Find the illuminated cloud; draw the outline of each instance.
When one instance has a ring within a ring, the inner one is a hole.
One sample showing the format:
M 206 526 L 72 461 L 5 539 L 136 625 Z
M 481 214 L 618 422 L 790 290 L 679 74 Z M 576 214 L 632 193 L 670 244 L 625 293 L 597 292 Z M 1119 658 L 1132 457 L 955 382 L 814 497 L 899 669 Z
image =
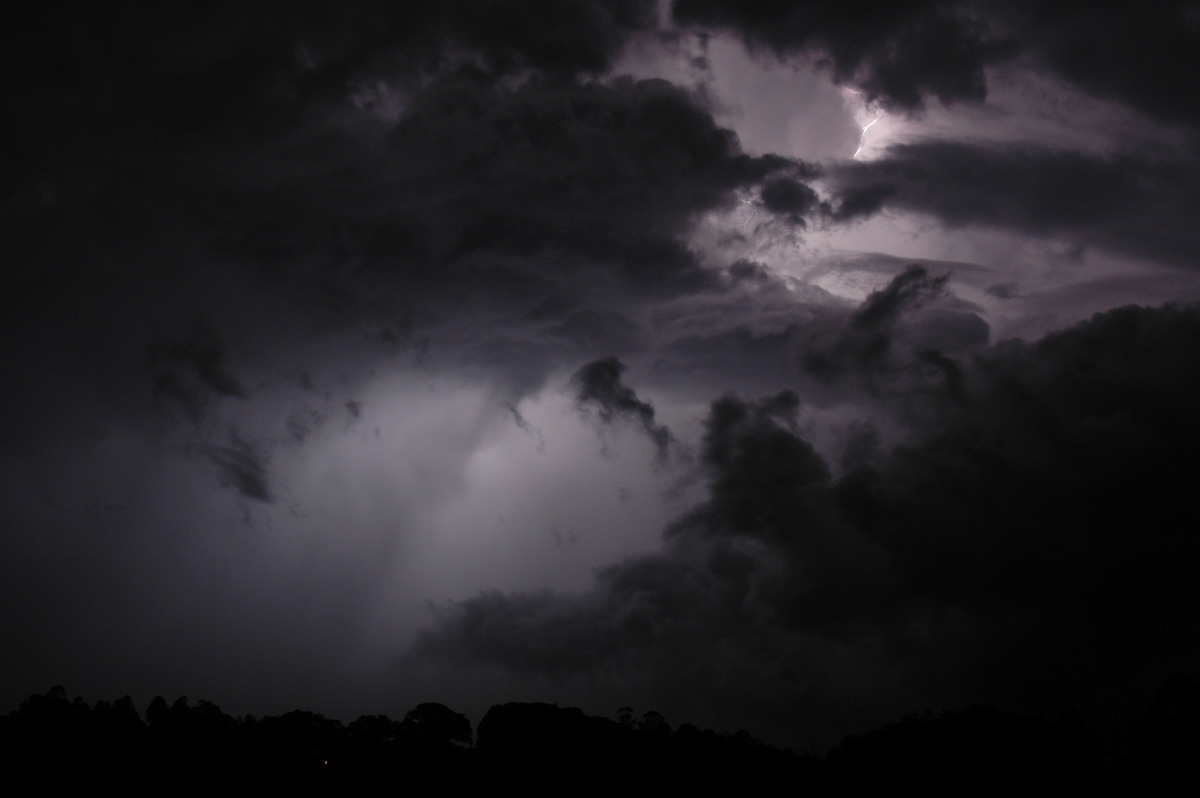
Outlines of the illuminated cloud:
M 478 718 L 489 705 L 515 699 L 581 704 L 602 715 L 624 704 L 801 744 L 938 704 L 987 700 L 1039 712 L 1139 699 L 1166 670 L 1196 668 L 1190 618 L 1197 551 L 1185 532 L 1195 456 L 1198 149 L 1196 13 L 1188 2 L 1062 10 L 1032 3 L 731 0 L 455 0 L 439 4 L 347 3 L 42 7 L 0 33 L 8 130 L 0 227 L 8 281 L 0 435 L 6 522 L 0 541 L 0 637 L 12 643 L 0 700 L 9 705 L 56 682 L 87 696 L 203 695 L 236 713 L 308 708 L 347 718 L 437 700 Z

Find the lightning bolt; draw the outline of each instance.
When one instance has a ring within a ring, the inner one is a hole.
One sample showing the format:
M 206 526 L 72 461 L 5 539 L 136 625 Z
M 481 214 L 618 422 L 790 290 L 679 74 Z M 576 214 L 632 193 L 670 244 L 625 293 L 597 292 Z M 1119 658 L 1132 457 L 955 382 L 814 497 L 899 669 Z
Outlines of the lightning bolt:
M 747 207 L 749 210 L 748 214 L 738 227 L 745 229 L 756 215 L 756 210 L 751 200 L 747 199 L 742 199 L 740 204 Z
M 865 140 L 868 130 L 884 116 L 882 110 L 872 121 L 862 128 L 862 132 L 860 136 L 860 141 L 858 147 L 852 157 L 852 159 L 857 159 L 865 144 Z

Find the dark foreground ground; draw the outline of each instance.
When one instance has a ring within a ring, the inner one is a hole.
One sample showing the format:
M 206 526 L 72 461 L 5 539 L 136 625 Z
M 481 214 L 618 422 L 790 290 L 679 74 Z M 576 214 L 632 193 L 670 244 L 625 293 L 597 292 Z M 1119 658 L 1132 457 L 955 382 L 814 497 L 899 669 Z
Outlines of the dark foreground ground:
M 91 705 L 57 687 L 29 698 L 0 721 L 0 792 L 10 795 L 81 795 L 113 792 L 120 795 L 342 795 L 479 796 L 501 794 L 570 796 L 691 794 L 696 795 L 972 795 L 1195 794 L 1200 746 L 1200 681 L 1179 675 L 1167 681 L 1121 750 L 1106 750 L 1081 718 L 1065 714 L 1053 721 L 977 706 L 911 716 L 868 733 L 848 737 L 824 756 L 799 755 L 763 744 L 745 732 L 720 734 L 687 724 L 674 729 L 655 711 L 637 717 L 626 708 L 615 721 L 544 703 L 495 705 L 473 731 L 467 718 L 440 704 L 420 704 L 399 721 L 380 715 L 363 716 L 349 724 L 300 710 L 273 717 L 230 717 L 211 702 L 156 699 L 140 714 L 129 698 Z

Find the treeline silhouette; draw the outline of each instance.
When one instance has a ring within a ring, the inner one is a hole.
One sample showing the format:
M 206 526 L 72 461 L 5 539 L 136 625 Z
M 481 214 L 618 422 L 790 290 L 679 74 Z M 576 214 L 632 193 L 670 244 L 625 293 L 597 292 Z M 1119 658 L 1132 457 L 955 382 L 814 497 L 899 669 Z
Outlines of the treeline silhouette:
M 365 715 L 348 724 L 302 709 L 271 717 L 231 717 L 210 702 L 155 698 L 141 715 L 129 697 L 90 704 L 58 687 L 27 699 L 0 720 L 0 791 L 12 795 L 80 795 L 112 792 L 127 795 L 352 795 L 385 791 L 414 796 L 476 796 L 504 794 L 572 796 L 651 795 L 693 791 L 700 794 L 774 794 L 782 790 L 810 795 L 963 795 L 1194 794 L 1200 735 L 1200 682 L 1178 675 L 1163 686 L 1130 740 L 1119 752 L 1105 751 L 1078 715 L 1066 714 L 1054 721 L 978 706 L 912 715 L 876 730 L 846 738 L 824 756 L 793 753 L 764 744 L 747 733 L 721 734 L 685 723 L 674 730 L 660 713 L 621 708 L 615 721 L 550 704 L 512 703 L 491 707 L 474 733 L 468 718 L 438 703 L 419 704 L 398 721 L 383 715 Z

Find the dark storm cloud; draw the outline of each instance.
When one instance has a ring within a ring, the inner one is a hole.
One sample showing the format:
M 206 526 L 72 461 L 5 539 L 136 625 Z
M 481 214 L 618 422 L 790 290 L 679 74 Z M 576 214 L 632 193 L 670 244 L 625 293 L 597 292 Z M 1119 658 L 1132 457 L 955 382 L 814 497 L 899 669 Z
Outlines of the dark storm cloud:
M 509 73 L 530 69 L 565 74 L 603 71 L 622 46 L 627 35 L 653 24 L 652 0 L 587 0 L 566 4 L 545 0 L 452 0 L 434 5 L 351 0 L 334 6 L 314 2 L 214 3 L 199 5 L 171 2 L 100 9 L 88 3 L 48 3 L 22 9 L 20 22 L 4 33 L 5 87 L 20 120 L 13 133 L 34 136 L 51 130 L 59 143 L 76 132 L 54 124 L 99 115 L 102 123 L 117 122 L 123 114 L 153 108 L 153 130 L 163 123 L 183 136 L 214 124 L 243 124 L 294 113 L 308 101 L 340 94 L 347 80 L 388 66 L 430 70 L 477 56 L 488 69 Z
M 720 286 L 683 239 L 701 214 L 730 207 L 736 192 L 769 178 L 803 181 L 812 171 L 780 157 L 749 158 L 692 95 L 663 81 L 574 82 L 530 75 L 517 89 L 494 84 L 488 76 L 468 71 L 436 77 L 412 97 L 402 117 L 383 137 L 322 139 L 315 162 L 302 153 L 263 152 L 253 168 L 265 170 L 265 183 L 255 180 L 237 192 L 196 198 L 212 245 L 228 257 L 251 260 L 271 281 L 293 288 L 333 324 L 362 324 L 365 318 L 402 319 L 406 341 L 437 325 L 475 316 L 473 335 L 493 335 L 498 342 L 535 336 L 540 359 L 522 361 L 532 372 L 543 372 L 557 355 L 544 345 L 547 331 L 559 334 L 562 345 L 627 352 L 644 345 L 632 314 L 638 302 Z M 509 357 L 497 364 L 518 365 Z
M 562 323 L 553 328 L 551 332 L 581 346 L 587 346 L 598 341 L 608 342 L 613 348 L 623 352 L 632 352 L 644 347 L 645 336 L 639 325 L 625 315 L 615 310 L 589 310 L 576 311 L 567 316 Z
M 949 275 L 930 276 L 926 269 L 918 265 L 908 267 L 885 287 L 870 294 L 852 317 L 851 325 L 854 330 L 874 331 L 889 328 L 905 312 L 918 308 L 927 301 L 944 295 Z
M 740 153 L 733 134 L 716 126 L 709 113 L 681 90 L 663 81 L 616 81 L 609 85 L 530 80 L 514 91 L 494 89 L 474 79 L 455 76 L 429 86 L 392 133 L 391 144 L 406 160 L 406 181 L 420 187 L 420 203 L 407 208 L 418 229 L 428 230 L 422 250 L 442 261 L 478 270 L 473 257 L 508 258 L 512 265 L 496 276 L 508 281 L 531 269 L 547 269 L 532 258 L 553 256 L 551 278 L 562 273 L 607 273 L 638 289 L 658 292 L 696 289 L 709 280 L 679 238 L 697 214 L 729 205 L 731 192 L 777 173 L 788 174 L 800 167 L 776 157 L 750 158 Z
M 655 3 L 651 0 L 590 0 L 580 3 L 561 3 L 554 0 L 520 0 L 504 3 L 470 1 L 435 5 L 433 14 L 444 15 L 443 25 L 468 46 L 483 52 L 499 69 L 529 67 L 540 70 L 576 73 L 602 71 L 609 66 L 631 32 L 648 29 L 655 21 Z
M 874 695 L 876 712 L 983 697 L 1022 706 L 1092 705 L 1110 699 L 1114 678 L 1130 689 L 1161 677 L 1161 664 L 1199 656 L 1188 613 L 1199 597 L 1192 575 L 1200 550 L 1188 523 L 1197 436 L 1191 416 L 1200 394 L 1200 371 L 1192 354 L 1200 343 L 1200 311 L 1194 308 L 1146 309 L 1129 306 L 1031 344 L 1006 342 L 960 368 L 966 397 L 907 444 L 881 456 L 869 427 L 858 433 L 851 460 L 870 461 L 837 480 L 796 428 L 797 396 L 786 393 L 754 402 L 727 395 L 713 404 L 706 422 L 702 461 L 708 476 L 708 499 L 669 527 L 663 553 L 616 564 L 600 574 L 592 591 L 579 595 L 491 593 L 444 609 L 417 649 L 424 656 L 495 662 L 519 671 L 613 679 L 624 690 L 630 673 L 669 673 L 654 693 L 663 710 L 720 716 L 732 705 L 774 704 L 789 723 L 817 727 L 837 716 L 845 724 L 856 710 L 823 703 L 823 696 Z
M 221 484 L 232 488 L 245 498 L 270 504 L 274 499 L 269 482 L 268 457 L 261 444 L 256 444 L 243 438 L 235 431 L 231 433 L 229 446 L 207 446 L 202 449 L 203 454 L 217 468 L 218 478 Z
M 888 366 L 895 326 L 902 314 L 917 309 L 927 301 L 943 296 L 949 275 L 931 276 L 923 266 L 912 265 L 891 280 L 887 286 L 871 293 L 850 318 L 847 327 L 834 344 L 827 349 L 810 351 L 804 356 L 804 369 L 810 373 L 827 379 L 835 377 L 850 368 L 865 374 L 878 373 Z
M 10 691 L 59 671 L 89 679 L 95 692 L 226 689 L 253 713 L 319 704 L 339 714 L 364 709 L 365 698 L 421 689 L 379 674 L 423 598 L 495 585 L 570 584 L 613 552 L 646 551 L 642 528 L 662 517 L 655 490 L 622 462 L 595 476 L 594 446 L 514 458 L 512 423 L 540 443 L 559 397 L 547 380 L 590 360 L 567 390 L 601 424 L 634 426 L 667 459 L 682 415 L 709 399 L 697 468 L 678 496 L 703 483 L 701 501 L 668 526 L 660 552 L 616 561 L 583 594 L 491 591 L 444 607 L 417 650 L 437 663 L 603 683 L 613 699 L 787 738 L 932 704 L 1041 695 L 1049 703 L 1135 679 L 1158 660 L 1193 654 L 1182 609 L 1196 604 L 1188 497 L 1194 480 L 1197 311 L 1124 309 L 1038 343 L 987 347 L 983 311 L 956 298 L 941 265 L 901 272 L 905 259 L 808 263 L 797 232 L 892 212 L 929 214 L 951 226 L 987 226 L 1182 262 L 1196 254 L 1197 167 L 1175 151 L 1116 150 L 1099 157 L 1037 147 L 918 142 L 890 149 L 878 162 L 815 167 L 780 155 L 749 156 L 723 126 L 716 55 L 696 88 L 606 74 L 641 57 L 621 52 L 632 37 L 665 61 L 652 0 L 449 0 L 437 3 L 40 4 L 0 30 L 0 93 L 7 115 L 0 225 L 9 299 L 0 346 L 11 374 L 0 428 L 10 529 L 0 536 L 5 639 L 15 640 Z M 704 35 L 722 29 L 809 64 L 891 110 L 982 100 L 985 70 L 1023 69 L 1016 50 L 1081 88 L 1169 122 L 1194 120 L 1195 102 L 1178 73 L 1156 82 L 1195 37 L 1181 6 L 1146 11 L 1123 38 L 1116 4 L 1087 10 L 1078 32 L 1055 10 L 941 2 L 818 4 L 686 0 L 674 14 Z M 859 307 L 793 275 L 839 287 L 839 271 L 892 281 Z M 557 549 L 510 536 L 508 502 L 554 536 Z M 974 275 L 1018 315 L 1024 274 Z M 484 689 L 445 673 L 446 700 Z M 799 136 L 807 99 L 777 110 Z M 590 547 L 600 517 L 619 518 L 600 548 Z M 825 357 L 827 381 L 803 370 L 808 353 Z M 744 209 L 754 218 L 730 234 L 721 227 Z M 156 403 L 185 421 L 165 431 Z M 1092 34 L 1113 54 L 1109 64 L 1092 55 Z M 624 381 L 624 363 L 637 367 L 638 393 Z M 236 534 L 238 509 L 257 534 Z
M 671 536 L 687 535 L 695 530 L 705 535 L 745 535 L 769 540 L 789 533 L 773 511 L 784 502 L 784 497 L 800 494 L 810 485 L 827 481 L 831 475 L 825 464 L 808 443 L 799 436 L 797 418 L 800 400 L 794 392 L 786 391 L 754 402 L 746 402 L 735 396 L 726 396 L 713 402 L 705 426 L 702 456 L 711 476 L 708 487 L 709 499 L 705 505 L 674 524 L 667 534 Z
M 732 389 L 735 385 L 756 384 L 765 379 L 788 385 L 798 376 L 794 365 L 797 342 L 802 338 L 801 328 L 793 323 L 787 323 L 781 329 L 758 332 L 741 325 L 725 331 L 684 335 L 669 342 L 656 366 L 659 370 L 670 373 L 692 374 L 706 385 L 718 390 Z
M 282 315 L 319 334 L 342 328 L 386 329 L 382 348 L 411 350 L 418 363 L 488 369 L 515 399 L 540 385 L 547 371 L 599 350 L 626 353 L 644 345 L 636 323 L 636 302 L 718 285 L 683 239 L 700 215 L 735 203 L 733 193 L 769 178 L 809 180 L 812 172 L 784 158 L 745 156 L 732 133 L 719 127 L 698 95 L 662 81 L 597 81 L 579 76 L 604 69 L 628 34 L 652 23 L 652 2 L 554 3 L 516 0 L 502 3 L 293 5 L 158 5 L 146 12 L 81 6 L 59 15 L 48 6 L 6 31 L 4 94 L 16 123 L 8 155 L 12 168 L 0 228 L 23 302 L 9 340 L 32 339 L 37 325 L 119 329 L 129 345 L 102 352 L 114 361 L 159 340 L 153 364 L 160 392 L 193 420 L 232 383 L 227 367 L 158 333 L 162 320 L 193 315 L 219 336 L 225 361 L 284 336 L 268 334 Z
M 921 108 L 927 95 L 935 97 L 944 104 L 985 99 L 984 66 L 1010 54 L 1011 46 L 991 35 L 985 26 L 958 11 L 953 3 L 921 0 L 910 2 L 882 2 L 870 0 L 833 4 L 783 0 L 675 0 L 673 15 L 680 24 L 729 30 L 741 35 L 751 46 L 763 45 L 779 56 L 803 54 L 831 70 L 834 81 L 855 86 L 864 92 L 867 100 L 895 109 L 913 110 Z
M 665 459 L 674 440 L 668 428 L 656 422 L 653 404 L 639 398 L 634 390 L 622 382 L 622 375 L 627 367 L 615 357 L 609 356 L 588 363 L 575 372 L 571 382 L 576 389 L 575 402 L 582 411 L 595 412 L 601 424 L 610 425 L 622 421 L 630 423 L 646 434 L 655 446 L 661 459 Z
M 895 409 L 897 401 L 920 403 L 930 377 L 944 373 L 941 357 L 962 358 L 987 346 L 991 331 L 979 308 L 956 297 L 949 287 L 951 272 L 973 277 L 970 264 L 929 262 L 925 265 L 873 254 L 828 265 L 831 275 L 841 270 L 868 273 L 888 281 L 856 307 L 810 283 L 787 283 L 746 261 L 733 265 L 727 290 L 704 303 L 697 298 L 677 312 L 665 307 L 656 312 L 654 323 L 661 341 L 654 364 L 655 371 L 677 383 L 693 383 L 712 393 L 734 390 L 745 393 L 770 393 L 789 388 L 799 391 L 810 406 L 827 407 L 848 403 L 884 401 Z
M 649 324 L 658 342 L 653 370 L 679 384 L 692 383 L 708 394 L 734 390 L 770 393 L 792 385 L 804 376 L 796 364 L 795 351 L 807 340 L 844 322 L 843 301 L 811 282 L 789 279 L 762 263 L 742 258 L 729 266 L 718 289 L 654 308 Z
M 789 219 L 802 223 L 804 216 L 819 208 L 821 204 L 817 193 L 808 185 L 785 178 L 777 178 L 763 184 L 760 194 L 763 207 L 775 214 L 786 215 Z
M 1023 56 L 1042 71 L 1057 74 L 1092 95 L 1119 102 L 1166 123 L 1194 126 L 1200 119 L 1200 106 L 1192 89 L 1193 76 L 1200 70 L 1200 28 L 1194 4 L 1183 1 L 1146 4 L 1123 2 L 1089 4 L 1086 8 L 1037 2 L 958 2 L 954 0 L 914 0 L 903 2 L 856 1 L 834 5 L 796 0 L 675 0 L 673 16 L 681 25 L 732 31 L 752 46 L 765 47 L 780 57 L 803 56 L 830 70 L 835 81 L 857 87 L 869 100 L 894 110 L 919 111 L 928 97 L 945 104 L 982 101 L 987 95 L 986 68 Z
M 728 273 L 731 280 L 735 284 L 743 281 L 760 284 L 769 283 L 774 279 L 769 269 L 763 264 L 746 259 L 741 259 L 732 264 L 729 268 Z
M 320 428 L 325 422 L 325 416 L 323 412 L 311 406 L 304 404 L 300 404 L 293 407 L 288 413 L 284 423 L 287 431 L 293 443 L 301 444 L 314 432 Z M 352 418 L 358 417 L 352 414 Z
M 538 451 L 544 451 L 545 447 L 545 440 L 542 431 L 536 426 L 529 422 L 516 406 L 511 403 L 504 403 L 517 427 L 523 432 L 536 438 Z
M 894 194 L 895 189 L 887 183 L 867 183 L 863 185 L 842 186 L 836 207 L 832 209 L 831 218 L 838 222 L 845 222 L 875 215 L 883 209 L 887 200 Z
M 1082 8 L 1036 2 L 1000 3 L 993 6 L 999 20 L 1014 31 L 1019 31 L 1030 52 L 1052 69 L 1095 96 L 1122 102 L 1153 118 L 1169 123 L 1180 123 L 1193 126 L 1200 122 L 1200 103 L 1194 89 L 1194 78 L 1200 71 L 1200 22 L 1194 2 L 1168 0 L 1152 4 L 1125 2 L 1095 3 Z
M 985 292 L 990 295 L 1004 300 L 1017 298 L 1021 296 L 1021 289 L 1019 283 L 1010 281 L 1005 283 L 997 283 L 986 287 Z
M 931 212 L 950 224 L 992 223 L 1034 232 L 1046 232 L 1110 221 L 1135 205 L 1139 165 L 1129 160 L 1098 158 L 1077 152 L 1033 147 L 977 145 L 944 140 L 895 145 L 879 160 L 844 165 L 836 174 L 850 190 L 850 202 L 872 190 L 882 197 L 881 206 Z
M 855 420 L 838 431 L 842 452 L 840 464 L 844 472 L 872 465 L 882 452 L 879 428 L 869 421 Z
M 149 347 L 147 357 L 155 395 L 181 408 L 191 421 L 198 423 L 213 400 L 222 396 L 245 398 L 247 393 L 244 387 L 228 370 L 222 345 L 211 332 L 198 329 L 190 339 L 155 341 Z
M 1031 145 L 973 144 L 949 141 L 928 141 L 893 146 L 877 161 L 844 164 L 830 171 L 829 178 L 840 199 L 841 216 L 869 215 L 882 209 L 925 213 L 950 226 L 982 225 L 1042 236 L 1071 235 L 1083 243 L 1130 255 L 1155 258 L 1188 265 L 1194 264 L 1200 245 L 1195 225 L 1187 221 L 1200 199 L 1200 169 L 1196 162 L 1175 156 L 1123 155 L 1101 156 Z
M 125 192 L 154 178 L 155 171 L 187 169 L 171 186 L 178 192 L 186 187 L 190 173 L 217 148 L 218 168 L 250 168 L 243 180 L 262 186 L 263 169 L 273 166 L 295 175 L 298 159 L 252 164 L 229 160 L 238 153 L 254 155 L 256 147 L 276 137 L 311 130 L 320 113 L 343 106 L 359 80 L 390 79 L 406 104 L 411 93 L 409 62 L 422 52 L 433 60 L 422 67 L 426 78 L 460 68 L 453 58 L 445 59 L 449 41 L 489 62 L 471 73 L 486 86 L 514 72 L 561 76 L 603 69 L 622 44 L 626 32 L 650 24 L 654 4 L 637 0 L 604 0 L 565 4 L 535 0 L 463 2 L 436 5 L 349 3 L 334 9 L 324 5 L 266 4 L 249 8 L 220 4 L 201 8 L 166 2 L 150 10 L 76 8 L 60 15 L 49 7 L 10 31 L 5 88 L 22 136 L 9 153 L 31 181 L 25 201 L 62 202 L 63 194 L 100 189 L 117 172 L 124 172 Z M 430 102 L 418 102 L 418 115 L 430 114 L 431 135 L 447 137 L 448 150 L 463 144 L 464 127 L 437 129 L 457 104 L 466 115 L 460 122 L 486 137 L 475 157 L 486 159 L 488 144 L 504 145 L 504 131 L 488 131 L 490 121 L 513 133 L 532 133 L 527 124 L 569 138 L 573 131 L 587 136 L 613 108 L 596 107 L 597 90 L 582 93 L 584 129 L 571 130 L 570 90 L 538 95 L 552 104 L 539 112 L 534 103 L 520 103 L 508 119 L 496 106 L 505 104 L 505 93 L 468 95 L 453 91 L 454 82 L 435 85 Z M 631 135 L 629 143 L 653 149 L 655 137 L 672 125 L 671 140 L 657 143 L 665 151 L 682 144 L 679 158 L 706 157 L 691 145 L 713 136 L 712 121 L 674 117 L 690 105 L 686 100 L 671 108 L 650 100 L 615 120 L 615 125 L 661 124 Z M 336 149 L 320 156 L 310 148 L 304 155 L 345 169 Z M 415 145 L 402 128 L 397 146 Z M 308 170 L 306 179 L 324 179 L 323 170 Z M 435 157 L 432 166 L 463 166 Z M 525 147 L 542 150 L 535 136 Z M 415 157 L 437 156 L 438 152 L 417 151 Z M 263 199 L 288 201 L 273 192 Z M 469 151 L 442 155 L 469 157 Z

